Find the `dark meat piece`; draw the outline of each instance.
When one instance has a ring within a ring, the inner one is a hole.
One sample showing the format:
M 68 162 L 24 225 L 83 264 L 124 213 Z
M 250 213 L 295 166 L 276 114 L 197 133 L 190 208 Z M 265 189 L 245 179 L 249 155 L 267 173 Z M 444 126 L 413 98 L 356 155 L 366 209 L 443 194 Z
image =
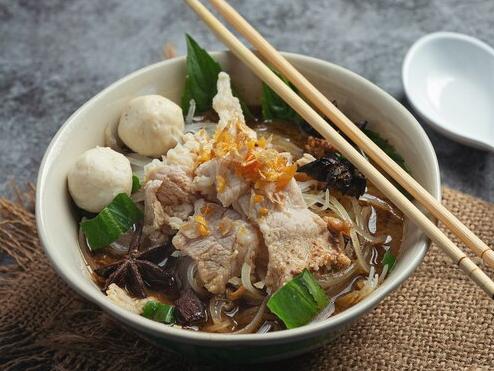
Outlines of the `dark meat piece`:
M 127 254 L 121 260 L 99 268 L 95 270 L 95 273 L 106 280 L 104 290 L 105 292 L 112 282 L 120 287 L 126 289 L 134 297 L 142 298 L 146 297 L 145 287 L 163 291 L 169 295 L 175 295 L 177 291 L 177 284 L 175 276 L 171 271 L 161 268 L 158 264 L 168 257 L 172 251 L 171 246 L 167 245 L 156 246 L 144 251 L 138 251 L 139 243 L 142 229 L 140 226 L 134 235 Z
M 344 194 L 350 196 L 359 197 L 365 192 L 366 186 L 366 180 L 364 176 L 347 160 L 334 153 L 329 153 L 323 157 L 305 165 L 299 168 L 297 172 L 304 172 L 316 180 L 327 183 L 327 187 L 334 187 Z
M 179 299 L 175 301 L 176 310 L 178 322 L 185 325 L 191 325 L 200 323 L 206 321 L 206 312 L 205 307 L 201 300 L 197 296 L 192 289 L 188 288 L 187 290 L 183 291 Z

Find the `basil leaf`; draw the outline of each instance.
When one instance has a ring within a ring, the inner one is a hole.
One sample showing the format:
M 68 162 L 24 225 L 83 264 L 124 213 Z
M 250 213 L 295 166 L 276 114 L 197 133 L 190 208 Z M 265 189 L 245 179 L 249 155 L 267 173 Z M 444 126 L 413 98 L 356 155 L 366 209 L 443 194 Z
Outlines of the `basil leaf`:
M 131 193 L 133 193 L 137 191 L 141 188 L 141 186 L 139 178 L 135 175 L 133 175 L 132 178 L 132 188 Z
M 396 258 L 393 255 L 389 249 L 385 252 L 382 261 L 383 266 L 388 265 L 388 274 L 392 270 L 396 262 Z
M 185 116 L 189 110 L 190 102 L 194 98 L 197 113 L 204 113 L 212 108 L 212 101 L 217 92 L 217 81 L 218 75 L 222 70 L 220 64 L 213 58 L 209 54 L 205 49 L 201 48 L 195 40 L 190 35 L 186 34 L 187 51 L 186 64 L 186 75 L 185 86 L 181 101 L 182 110 Z M 232 87 L 233 95 L 239 99 L 241 107 L 246 119 L 253 119 L 254 116 L 244 101 L 238 94 L 235 88 Z
M 268 308 L 284 322 L 287 328 L 293 328 L 301 326 L 309 322 L 323 309 L 329 304 L 329 300 L 325 292 L 318 283 L 308 271 L 304 271 L 289 281 L 272 295 L 267 304 Z
M 188 112 L 191 99 L 195 100 L 197 113 L 202 113 L 208 111 L 212 106 L 212 100 L 217 92 L 217 82 L 218 74 L 222 71 L 219 63 L 212 58 L 204 49 L 200 47 L 197 43 L 190 35 L 186 34 L 187 51 L 186 64 L 186 71 L 185 88 L 182 96 L 181 103 L 184 115 Z
M 117 240 L 121 235 L 125 233 L 139 220 L 143 218 L 143 213 L 125 193 L 120 193 L 94 218 L 81 222 L 81 228 L 88 241 L 89 248 L 93 251 L 100 249 Z
M 379 133 L 376 132 L 369 129 L 362 129 L 363 132 L 379 147 L 392 159 L 401 167 L 407 172 L 410 173 L 410 170 L 402 156 L 397 152 L 393 145 L 392 145 L 385 139 L 381 137 Z
M 299 124 L 305 121 L 289 106 L 289 105 L 270 88 L 267 84 L 263 83 L 262 88 L 262 93 L 261 104 L 263 119 L 268 120 L 277 119 L 291 121 Z M 290 87 L 294 92 L 298 94 L 298 90 L 286 79 L 277 72 L 274 71 L 278 77 L 284 81 L 286 85 Z
M 296 124 L 301 132 L 308 135 L 316 137 L 321 137 L 319 133 L 310 125 L 294 110 L 266 84 L 263 82 L 262 89 L 261 105 L 263 120 L 270 120 L 277 119 L 292 122 Z M 276 71 L 272 71 L 281 79 L 298 95 L 298 91 L 294 85 Z

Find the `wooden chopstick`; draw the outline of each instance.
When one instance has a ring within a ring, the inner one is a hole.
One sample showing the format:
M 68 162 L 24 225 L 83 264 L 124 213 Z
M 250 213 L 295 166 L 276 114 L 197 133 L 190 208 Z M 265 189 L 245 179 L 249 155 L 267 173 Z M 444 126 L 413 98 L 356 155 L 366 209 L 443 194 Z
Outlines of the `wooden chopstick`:
M 440 231 L 438 227 L 430 220 L 383 175 L 371 164 L 349 143 L 317 113 L 314 109 L 292 90 L 268 67 L 250 50 L 239 41 L 199 0 L 184 0 L 215 33 L 221 41 L 263 81 L 268 85 L 303 118 L 356 167 L 400 209 L 408 218 L 419 226 L 431 240 L 435 242 L 468 276 L 492 298 L 494 298 L 494 282 L 460 249 Z
M 494 269 L 494 251 L 462 223 L 445 207 L 437 200 L 372 141 L 328 99 L 281 55 L 278 51 L 233 8 L 225 0 L 210 0 L 211 3 L 226 20 L 259 51 L 262 56 L 299 89 L 303 96 L 308 100 L 324 114 L 361 149 L 398 183 L 404 188 L 434 216 L 439 220 L 470 249 L 477 255 L 482 258 L 486 265 Z

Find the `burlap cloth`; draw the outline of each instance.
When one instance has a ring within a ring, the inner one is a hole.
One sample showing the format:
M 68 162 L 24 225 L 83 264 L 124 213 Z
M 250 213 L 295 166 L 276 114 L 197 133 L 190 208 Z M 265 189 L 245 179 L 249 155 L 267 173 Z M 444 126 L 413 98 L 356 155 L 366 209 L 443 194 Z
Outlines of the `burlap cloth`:
M 24 200 L 24 207 L 19 203 L 0 199 L 0 250 L 4 256 L 0 260 L 0 368 L 5 369 L 159 369 L 196 369 L 203 368 L 220 369 L 220 366 L 192 365 L 180 356 L 157 349 L 120 327 L 93 305 L 80 298 L 58 278 L 41 251 L 36 233 L 34 218 L 28 200 Z M 269 365 L 250 366 L 245 369 L 333 369 L 488 369 L 494 366 L 494 303 L 476 287 L 433 246 L 412 278 L 336 341 L 323 348 L 298 358 Z M 444 204 L 491 246 L 494 246 L 494 205 L 444 187 Z

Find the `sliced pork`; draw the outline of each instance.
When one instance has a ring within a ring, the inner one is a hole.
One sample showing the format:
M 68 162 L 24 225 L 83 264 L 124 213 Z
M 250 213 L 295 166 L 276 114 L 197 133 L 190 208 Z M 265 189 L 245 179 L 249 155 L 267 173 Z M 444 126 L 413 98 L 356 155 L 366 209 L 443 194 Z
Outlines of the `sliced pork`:
M 145 169 L 145 175 L 147 182 L 144 188 L 145 198 L 145 213 L 143 233 L 153 244 L 162 243 L 194 212 L 193 204 L 196 199 L 192 186 L 195 163 L 200 142 L 199 135 L 186 134 L 183 138 L 183 143 L 179 143 L 176 147 L 170 149 L 162 161 L 154 160 Z
M 234 201 L 250 190 L 250 185 L 243 179 L 237 175 L 229 166 L 229 161 L 225 159 L 216 158 L 200 165 L 196 170 L 196 176 L 194 180 L 194 190 L 200 193 L 212 201 L 219 201 L 225 207 L 231 206 Z
M 243 219 L 240 214 L 233 210 L 225 208 L 220 205 L 200 199 L 194 204 L 195 212 L 189 221 L 181 226 L 178 232 L 173 238 L 172 242 L 175 248 L 190 256 L 196 262 L 199 277 L 208 291 L 215 294 L 224 293 L 226 284 L 230 278 L 240 276 L 242 265 L 246 263 L 253 267 L 255 257 L 259 244 L 258 232 L 255 228 Z
M 273 191 L 268 189 L 265 196 L 245 195 L 234 204 L 235 209 L 248 216 L 249 220 L 257 224 L 262 234 L 268 253 L 268 260 L 265 284 L 272 292 L 306 268 L 313 272 L 324 272 L 334 268 L 341 268 L 350 264 L 350 260 L 341 252 L 332 246 L 330 236 L 325 222 L 318 215 L 307 209 L 299 187 L 293 178 L 283 191 Z

